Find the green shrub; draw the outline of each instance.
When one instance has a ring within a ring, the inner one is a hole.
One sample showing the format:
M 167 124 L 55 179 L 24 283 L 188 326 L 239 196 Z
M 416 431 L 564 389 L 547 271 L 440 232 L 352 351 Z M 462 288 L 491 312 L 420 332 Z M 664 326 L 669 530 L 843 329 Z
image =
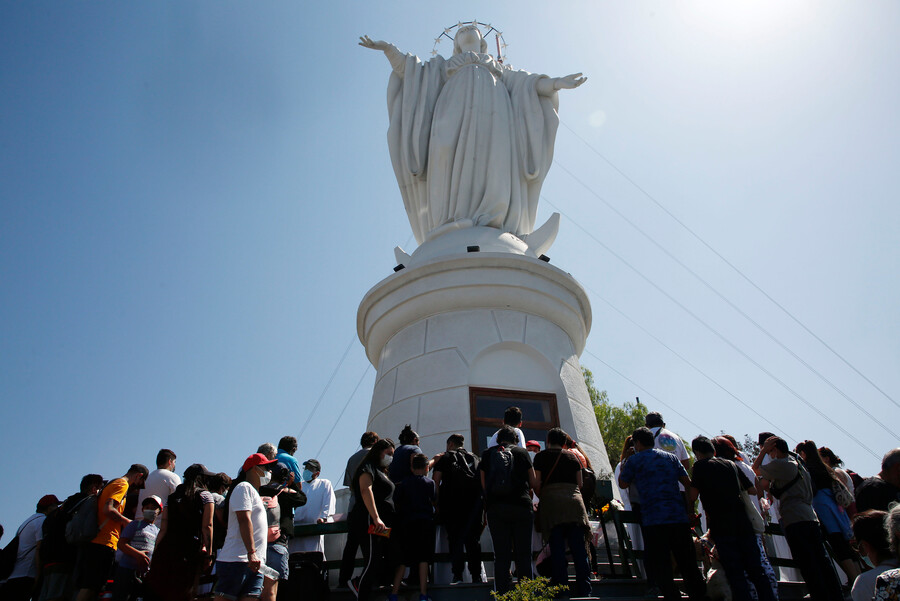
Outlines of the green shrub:
M 495 591 L 490 591 L 496 601 L 552 601 L 569 588 L 563 585 L 555 586 L 551 586 L 548 578 L 542 577 L 538 577 L 533 579 L 524 578 L 519 581 L 516 587 L 505 593 L 499 594 Z

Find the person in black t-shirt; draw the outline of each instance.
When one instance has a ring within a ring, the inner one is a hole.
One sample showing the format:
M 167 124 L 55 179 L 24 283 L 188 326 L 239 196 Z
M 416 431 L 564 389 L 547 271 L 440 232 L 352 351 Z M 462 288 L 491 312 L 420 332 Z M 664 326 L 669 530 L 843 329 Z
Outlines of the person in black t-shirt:
M 745 573 L 756 589 L 759 601 L 776 601 L 777 597 L 764 568 L 764 559 L 741 497 L 741 490 L 754 491 L 756 486 L 730 461 L 716 457 L 713 443 L 706 436 L 699 436 L 692 441 L 692 449 L 697 459 L 694 463 L 689 494 L 692 501 L 700 496 L 707 516 L 710 533 L 735 601 L 751 601 L 752 598 Z
M 900 501 L 900 448 L 896 448 L 887 452 L 882 459 L 882 468 L 879 474 L 865 480 L 856 490 L 855 498 L 857 511 L 861 512 L 870 509 L 886 511 L 891 502 Z
M 547 435 L 547 449 L 537 454 L 534 460 L 534 471 L 540 487 L 536 491 L 540 498 L 540 522 L 543 539 L 549 542 L 553 574 L 551 581 L 554 585 L 569 585 L 565 550 L 567 544 L 572 555 L 576 573 L 575 594 L 580 597 L 591 596 L 590 569 L 585 543 L 590 531 L 586 509 L 580 491 L 582 484 L 582 464 L 572 452 L 563 448 L 570 439 L 561 428 L 552 428 Z
M 87 474 L 81 480 L 80 491 L 67 498 L 57 511 L 47 516 L 42 525 L 42 540 L 39 549 L 39 556 L 42 567 L 42 585 L 39 598 L 49 601 L 60 601 L 73 598 L 73 582 L 71 576 L 76 560 L 77 546 L 68 543 L 65 537 L 66 526 L 73 516 L 74 512 L 81 502 L 90 495 L 97 495 L 103 486 L 103 477 L 98 474 Z
M 447 438 L 447 451 L 436 458 L 433 475 L 434 482 L 438 485 L 438 507 L 440 522 L 447 534 L 452 573 L 451 583 L 461 583 L 466 559 L 473 582 L 482 582 L 480 538 L 484 528 L 484 510 L 478 457 L 464 449 L 464 436 L 457 433 Z M 465 558 L 463 551 L 465 546 Z
M 349 518 L 349 527 L 356 530 L 360 540 L 366 564 L 358 584 L 350 580 L 347 584 L 361 601 L 365 601 L 370 598 L 374 583 L 382 577 L 387 565 L 388 537 L 395 515 L 393 500 L 394 486 L 387 474 L 387 470 L 392 461 L 394 452 L 394 444 L 392 440 L 385 438 L 376 442 L 369 451 L 356 471 L 353 479 L 351 491 L 356 498 L 354 506 Z
M 503 426 L 497 433 L 498 446 L 490 448 L 483 453 L 479 467 L 487 511 L 487 519 L 495 554 L 495 589 L 501 594 L 511 589 L 511 579 L 509 570 L 514 548 L 518 578 L 533 578 L 531 536 L 533 525 L 533 509 L 530 491 L 537 484 L 530 457 L 525 449 L 517 446 L 518 436 L 510 426 Z

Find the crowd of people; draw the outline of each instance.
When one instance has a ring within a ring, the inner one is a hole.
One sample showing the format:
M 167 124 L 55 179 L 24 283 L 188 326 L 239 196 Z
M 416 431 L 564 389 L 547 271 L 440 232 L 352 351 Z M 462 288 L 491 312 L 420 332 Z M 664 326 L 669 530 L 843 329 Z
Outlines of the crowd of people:
M 278 584 L 288 579 L 290 554 L 324 553 L 323 536 L 293 537 L 295 524 L 316 524 L 328 520 L 335 512 L 335 495 L 330 481 L 320 478 L 321 466 L 316 458 L 300 463 L 293 457 L 299 447 L 295 436 L 284 436 L 277 446 L 266 442 L 246 458 L 235 478 L 208 470 L 203 464 L 192 464 L 183 473 L 183 479 L 175 473 L 176 454 L 168 449 L 159 450 L 153 472 L 141 464 L 132 464 L 123 476 L 107 480 L 97 473 L 83 476 L 79 491 L 62 501 L 52 494 L 41 497 L 35 511 L 17 530 L 14 539 L 4 548 L 0 565 L 0 599 L 6 601 L 33 600 L 50 601 L 93 601 L 101 595 L 116 600 L 189 601 L 209 591 L 220 601 L 249 598 L 273 601 L 279 596 Z
M 639 523 L 632 531 L 632 540 L 645 551 L 644 573 L 668 601 L 682 598 L 673 578 L 672 557 L 679 570 L 690 600 L 699 601 L 710 597 L 749 601 L 775 601 L 778 597 L 778 578 L 768 556 L 794 560 L 797 572 L 787 579 L 804 581 L 812 601 L 839 601 L 850 595 L 854 601 L 897 600 L 900 587 L 900 447 L 886 452 L 880 473 L 867 479 L 840 467 L 842 463 L 834 452 L 807 439 L 791 450 L 787 442 L 769 432 L 760 433 L 756 457 L 745 456 L 733 436 L 697 437 L 690 444 L 696 461 L 690 462 L 682 439 L 666 429 L 660 413 L 647 414 L 645 424 L 626 439 L 615 475 L 629 508 L 637 514 Z M 779 524 L 784 537 L 764 535 L 767 520 Z M 703 559 L 716 569 L 699 568 L 697 548 L 702 548 Z M 712 574 L 718 571 L 722 577 L 714 595 Z
M 487 581 L 481 560 L 481 538 L 486 524 L 494 551 L 494 585 L 499 594 L 512 588 L 512 563 L 518 578 L 533 578 L 533 532 L 538 529 L 549 553 L 551 583 L 570 588 L 573 595 L 588 596 L 591 591 L 591 571 L 588 555 L 589 517 L 585 499 L 593 498 L 594 482 L 591 464 L 576 442 L 560 428 L 548 430 L 545 441 L 526 440 L 521 429 L 523 412 L 517 407 L 508 407 L 501 425 L 479 457 L 465 448 L 465 437 L 457 432 L 446 439 L 446 450 L 430 458 L 421 450 L 417 433 L 407 424 L 396 441 L 367 432 L 361 442 L 365 452 L 349 458 L 345 480 L 352 492 L 348 539 L 343 555 L 340 577 L 361 601 L 369 600 L 381 585 L 390 581 L 389 601 L 396 601 L 405 571 L 410 568 L 410 580 L 417 579 L 421 601 L 427 601 L 427 573 L 434 556 L 436 523 L 440 523 L 447 536 L 452 583 Z M 358 578 L 352 578 L 357 546 L 363 547 L 364 567 Z M 567 547 L 575 566 L 575 582 L 569 583 Z
M 666 429 L 661 415 L 654 412 L 626 440 L 613 476 L 626 506 L 637 518 L 630 531 L 633 546 L 645 550 L 640 570 L 667 601 L 682 598 L 673 572 L 676 566 L 691 601 L 718 597 L 723 587 L 734 601 L 777 601 L 779 576 L 768 557 L 792 558 L 799 573 L 788 579 L 805 581 L 811 601 L 839 601 L 849 594 L 854 601 L 896 601 L 900 587 L 900 447 L 885 454 L 880 473 L 866 480 L 846 469 L 833 451 L 807 440 L 790 449 L 786 441 L 768 432 L 758 435 L 759 453 L 748 458 L 732 436 L 696 437 L 691 443 L 694 462 L 680 437 Z M 300 591 L 289 573 L 307 565 L 324 586 L 325 535 L 294 530 L 296 526 L 335 520 L 335 493 L 316 459 L 297 462 L 297 438 L 285 435 L 277 446 L 266 442 L 246 458 L 235 478 L 194 463 L 178 477 L 174 451 L 160 449 L 154 471 L 135 463 L 120 477 L 107 480 L 97 473 L 83 476 L 79 491 L 62 501 L 53 494 L 43 496 L 2 552 L 0 594 L 3 600 L 93 601 L 103 592 L 118 601 L 133 599 L 187 601 L 208 592 L 218 600 L 317 598 L 308 579 Z M 494 587 L 499 594 L 538 571 L 575 596 L 590 596 L 592 574 L 590 509 L 596 482 L 591 463 L 576 441 L 559 427 L 548 430 L 544 441 L 525 440 L 520 408 L 508 407 L 502 423 L 479 456 L 467 450 L 463 434 L 449 435 L 444 451 L 429 458 L 419 446 L 419 435 L 407 424 L 394 441 L 370 431 L 362 435 L 359 449 L 347 462 L 342 484 L 350 489 L 346 537 L 338 580 L 363 601 L 382 591 L 396 601 L 405 579 L 419 588 L 420 601 L 427 601 L 430 566 L 434 561 L 436 525 L 446 534 L 452 583 L 488 581 L 481 559 L 481 536 L 487 527 L 494 551 Z M 767 521 L 779 523 L 784 537 L 765 534 Z M 357 554 L 362 551 L 363 567 L 357 575 Z M 576 575 L 571 581 L 568 573 L 570 557 Z

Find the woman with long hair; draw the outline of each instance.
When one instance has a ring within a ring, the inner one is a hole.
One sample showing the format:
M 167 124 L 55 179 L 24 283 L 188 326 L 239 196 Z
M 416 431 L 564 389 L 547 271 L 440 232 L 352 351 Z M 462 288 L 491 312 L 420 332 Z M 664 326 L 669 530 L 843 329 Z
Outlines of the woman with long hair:
M 151 563 L 149 577 L 150 586 L 160 598 L 166 601 L 187 601 L 193 599 L 197 581 L 202 571 L 208 570 L 212 563 L 212 553 L 213 515 L 216 501 L 208 490 L 208 479 L 214 475 L 201 464 L 193 464 L 184 471 L 184 480 L 168 498 L 162 513 L 162 521 Z
M 358 585 L 351 580 L 347 583 L 351 590 L 355 592 L 360 601 L 366 601 L 370 598 L 373 585 L 387 572 L 388 537 L 394 516 L 394 506 L 393 501 L 394 485 L 388 476 L 388 468 L 393 460 L 394 444 L 392 440 L 385 438 L 377 441 L 368 452 L 355 472 L 351 485 L 351 490 L 355 498 L 355 503 L 349 518 L 349 528 L 356 530 L 363 552 L 365 563 Z
M 819 520 L 826 531 L 826 538 L 834 552 L 835 558 L 851 584 L 860 573 L 859 558 L 850 545 L 853 533 L 849 517 L 845 509 L 835 500 L 834 483 L 843 485 L 841 478 L 823 461 L 816 444 L 809 439 L 798 444 L 795 450 L 803 461 L 811 477 L 813 493 L 813 507 Z

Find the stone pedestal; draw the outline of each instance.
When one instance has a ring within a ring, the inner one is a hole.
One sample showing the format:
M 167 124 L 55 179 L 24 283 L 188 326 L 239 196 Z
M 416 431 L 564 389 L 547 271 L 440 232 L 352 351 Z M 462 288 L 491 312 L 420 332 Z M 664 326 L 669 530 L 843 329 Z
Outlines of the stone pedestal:
M 430 456 L 445 449 L 446 437 L 455 432 L 463 433 L 471 449 L 470 387 L 555 394 L 560 426 L 580 442 L 598 474 L 611 470 L 578 361 L 591 325 L 591 310 L 585 291 L 569 274 L 533 256 L 519 238 L 489 228 L 472 228 L 422 244 L 403 269 L 380 282 L 367 293 L 358 310 L 357 332 L 377 373 L 367 428 L 394 439 L 407 422 L 420 434 L 420 447 Z M 479 247 L 479 252 L 466 252 L 473 243 Z

